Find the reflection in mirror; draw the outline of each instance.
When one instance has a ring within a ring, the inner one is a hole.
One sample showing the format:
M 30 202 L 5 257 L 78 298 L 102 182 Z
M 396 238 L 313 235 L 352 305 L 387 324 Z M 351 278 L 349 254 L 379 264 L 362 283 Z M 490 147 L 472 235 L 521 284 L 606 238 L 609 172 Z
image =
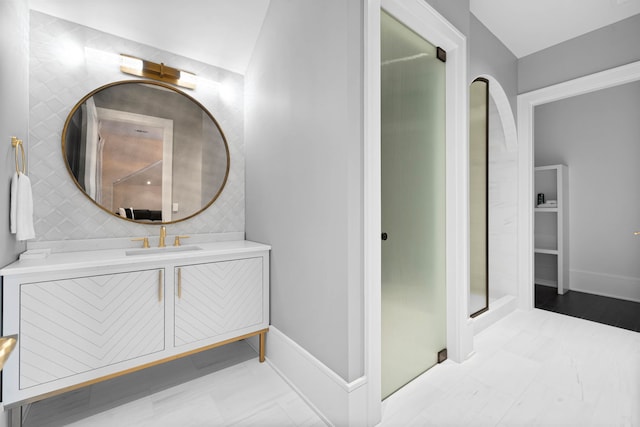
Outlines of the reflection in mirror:
M 488 310 L 488 169 L 489 81 L 483 78 L 478 78 L 471 83 L 470 90 L 470 109 L 469 160 L 470 246 L 470 273 L 469 316 L 474 317 Z
M 222 191 L 228 176 L 230 160 L 226 139 L 216 120 L 202 105 L 186 94 L 164 83 L 135 80 L 113 83 L 96 89 L 79 101 L 68 116 L 62 135 L 62 150 L 69 171 L 78 187 L 98 206 L 119 217 L 135 221 L 170 223 L 190 218 L 213 203 Z

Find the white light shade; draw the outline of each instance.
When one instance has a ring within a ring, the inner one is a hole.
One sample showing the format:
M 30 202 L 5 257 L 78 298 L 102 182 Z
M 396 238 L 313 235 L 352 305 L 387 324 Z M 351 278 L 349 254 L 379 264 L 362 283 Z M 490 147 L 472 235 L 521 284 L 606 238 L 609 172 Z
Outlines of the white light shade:
M 143 62 L 141 59 L 135 58 L 129 56 L 121 55 L 121 66 L 124 67 L 134 70 L 142 71 L 143 67 Z
M 181 70 L 180 71 L 180 76 L 179 81 L 185 83 L 195 85 L 197 82 L 197 76 L 194 74 Z

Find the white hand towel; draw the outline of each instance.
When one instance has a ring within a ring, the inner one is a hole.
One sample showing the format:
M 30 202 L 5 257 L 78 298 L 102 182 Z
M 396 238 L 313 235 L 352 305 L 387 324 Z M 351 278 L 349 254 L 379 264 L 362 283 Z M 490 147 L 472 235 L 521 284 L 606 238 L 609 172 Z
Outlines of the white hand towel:
M 16 216 L 17 212 L 17 200 L 18 176 L 17 172 L 12 175 L 10 194 L 10 233 L 15 234 L 17 230 L 17 220 Z
M 33 222 L 33 205 L 32 192 L 30 180 L 25 174 L 18 174 L 17 192 L 16 215 L 16 238 L 18 241 L 22 241 L 35 238 L 35 234 Z

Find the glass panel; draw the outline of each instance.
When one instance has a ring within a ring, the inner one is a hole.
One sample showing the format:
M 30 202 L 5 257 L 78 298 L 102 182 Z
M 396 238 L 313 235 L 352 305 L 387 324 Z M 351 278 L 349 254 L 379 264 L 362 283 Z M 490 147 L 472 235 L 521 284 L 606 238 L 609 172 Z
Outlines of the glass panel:
M 470 85 L 470 114 L 469 154 L 470 234 L 470 278 L 469 313 L 472 318 L 488 309 L 488 203 L 487 199 L 488 191 L 488 98 L 489 94 L 488 81 L 484 79 L 477 79 Z
M 436 58 L 436 48 L 384 11 L 381 15 L 381 83 L 382 227 L 388 238 L 382 241 L 382 397 L 386 397 L 437 363 L 437 353 L 446 347 L 445 228 L 445 64 Z

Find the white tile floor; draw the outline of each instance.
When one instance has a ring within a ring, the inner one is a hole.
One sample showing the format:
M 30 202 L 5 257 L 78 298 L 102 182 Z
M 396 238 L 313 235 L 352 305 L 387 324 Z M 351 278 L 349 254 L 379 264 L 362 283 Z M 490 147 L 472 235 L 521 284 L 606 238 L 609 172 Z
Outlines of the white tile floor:
M 259 363 L 255 352 L 246 342 L 238 342 L 145 370 L 36 403 L 30 406 L 23 422 L 24 427 L 57 426 L 118 427 L 254 426 L 258 427 L 316 426 L 325 427 L 323 422 L 267 363 Z
M 476 354 L 462 365 L 448 361 L 435 367 L 384 401 L 381 427 L 420 426 L 640 426 L 640 334 L 540 310 L 515 312 L 475 337 Z M 107 382 L 34 404 L 27 415 L 25 426 L 217 426 L 325 426 L 322 422 L 267 364 L 259 364 L 252 349 L 242 342 Z
M 389 398 L 383 404 L 383 426 L 640 426 L 640 334 L 633 332 L 540 310 L 517 311 L 476 336 L 475 343 L 476 354 L 463 364 L 456 364 L 448 361 L 433 368 Z

